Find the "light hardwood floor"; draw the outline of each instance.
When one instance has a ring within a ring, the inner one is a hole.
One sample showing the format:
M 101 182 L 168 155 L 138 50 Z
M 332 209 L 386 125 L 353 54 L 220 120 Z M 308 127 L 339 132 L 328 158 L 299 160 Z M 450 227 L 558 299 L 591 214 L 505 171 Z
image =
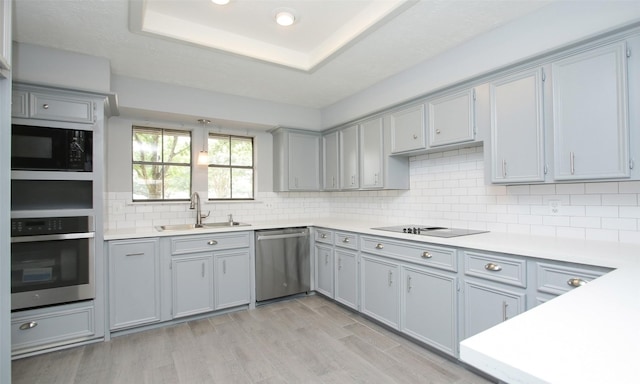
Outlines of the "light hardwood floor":
M 254 310 L 246 310 L 114 338 L 109 342 L 99 343 L 14 361 L 12 365 L 13 384 L 56 383 L 181 383 L 405 383 L 490 383 L 461 366 L 423 348 L 320 296 L 308 296 L 261 306 Z

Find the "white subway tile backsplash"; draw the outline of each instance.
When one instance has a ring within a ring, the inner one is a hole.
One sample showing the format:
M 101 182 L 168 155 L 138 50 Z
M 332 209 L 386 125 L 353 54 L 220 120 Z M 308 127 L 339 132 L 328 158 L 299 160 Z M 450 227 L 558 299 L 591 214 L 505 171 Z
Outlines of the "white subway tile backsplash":
M 254 202 L 211 203 L 203 200 L 203 211 L 211 211 L 210 221 L 223 221 L 231 212 L 235 220 L 248 222 L 275 219 L 316 218 L 327 217 L 369 220 L 373 225 L 389 225 L 410 222 L 504 232 L 587 239 L 593 239 L 640 243 L 640 181 L 522 185 L 509 186 L 485 184 L 483 147 L 471 147 L 446 152 L 421 155 L 410 158 L 411 189 L 406 191 L 298 192 L 258 192 Z M 105 196 L 106 228 L 127 228 L 167 224 L 192 223 L 196 215 L 187 202 L 171 203 L 131 203 L 131 192 L 107 192 Z M 552 215 L 550 202 L 560 201 L 558 214 Z

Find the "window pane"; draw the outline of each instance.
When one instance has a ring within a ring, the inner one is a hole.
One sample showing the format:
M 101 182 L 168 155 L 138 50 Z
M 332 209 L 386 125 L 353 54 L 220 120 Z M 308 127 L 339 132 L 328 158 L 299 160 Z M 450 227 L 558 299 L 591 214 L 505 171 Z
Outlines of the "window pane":
M 164 133 L 163 157 L 164 157 L 163 161 L 167 163 L 178 163 L 189 164 L 191 161 L 191 137 L 189 132 L 177 131 L 171 131 L 165 130 Z
M 208 143 L 209 163 L 215 165 L 230 165 L 230 153 L 229 136 L 219 136 L 213 135 L 209 136 Z
M 154 130 L 134 128 L 133 133 L 133 161 L 157 162 L 161 162 L 162 146 L 162 130 Z
M 165 185 L 164 195 L 164 199 L 188 199 L 190 196 L 190 180 L 191 170 L 190 166 L 185 166 L 171 165 L 169 166 L 165 166 L 165 177 L 164 181 Z
M 231 165 L 234 166 L 252 166 L 253 160 L 252 138 L 231 137 L 231 154 L 232 152 Z
M 232 197 L 235 199 L 241 199 L 245 198 L 248 199 L 253 198 L 253 169 L 232 169 Z
M 208 195 L 210 199 L 227 199 L 231 198 L 231 168 L 223 168 L 209 167 L 208 172 Z
M 162 199 L 162 165 L 156 165 L 134 164 L 133 167 L 133 200 L 158 199 Z

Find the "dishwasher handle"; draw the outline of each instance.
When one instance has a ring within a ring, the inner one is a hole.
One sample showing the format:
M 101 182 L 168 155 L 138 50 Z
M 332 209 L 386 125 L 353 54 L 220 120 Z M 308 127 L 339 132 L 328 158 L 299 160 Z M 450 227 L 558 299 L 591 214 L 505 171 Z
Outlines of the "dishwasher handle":
M 299 232 L 283 234 L 273 235 L 259 235 L 257 236 L 257 240 L 268 240 L 283 239 L 288 238 L 307 237 L 308 235 L 309 234 L 305 231 L 303 232 Z

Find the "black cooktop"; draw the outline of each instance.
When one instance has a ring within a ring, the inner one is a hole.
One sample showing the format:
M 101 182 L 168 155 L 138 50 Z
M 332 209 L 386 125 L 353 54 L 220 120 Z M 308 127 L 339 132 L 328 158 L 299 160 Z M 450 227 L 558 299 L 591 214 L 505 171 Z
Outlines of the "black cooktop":
M 477 230 L 453 228 L 449 228 L 437 226 L 429 226 L 412 224 L 410 225 L 405 225 L 373 228 L 371 229 L 401 233 L 416 234 L 421 235 L 448 238 L 483 233 L 490 232 L 485 230 Z

